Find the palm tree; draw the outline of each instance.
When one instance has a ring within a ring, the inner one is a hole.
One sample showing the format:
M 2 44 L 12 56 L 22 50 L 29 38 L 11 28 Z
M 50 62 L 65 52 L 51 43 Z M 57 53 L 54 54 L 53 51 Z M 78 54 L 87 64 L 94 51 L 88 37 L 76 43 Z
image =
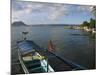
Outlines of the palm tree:
M 94 15 L 95 17 L 96 13 L 96 6 L 93 6 L 92 9 L 92 11 L 91 11 Z

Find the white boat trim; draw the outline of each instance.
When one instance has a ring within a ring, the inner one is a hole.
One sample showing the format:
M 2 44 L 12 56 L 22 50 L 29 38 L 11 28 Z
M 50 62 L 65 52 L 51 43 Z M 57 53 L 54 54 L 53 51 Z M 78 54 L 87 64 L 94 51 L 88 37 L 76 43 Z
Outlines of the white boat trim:
M 18 48 L 18 55 L 20 63 L 23 69 L 26 74 L 29 74 L 29 72 L 25 65 L 24 64 L 23 60 L 22 62 L 21 54 Z

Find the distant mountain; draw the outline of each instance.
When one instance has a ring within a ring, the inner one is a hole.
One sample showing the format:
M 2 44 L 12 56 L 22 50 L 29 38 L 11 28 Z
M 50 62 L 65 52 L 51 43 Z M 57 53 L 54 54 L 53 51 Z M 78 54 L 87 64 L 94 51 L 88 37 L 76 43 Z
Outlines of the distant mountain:
M 17 22 L 13 22 L 12 25 L 13 26 L 79 26 L 79 24 L 38 24 L 28 25 L 21 21 L 15 21 Z
M 27 26 L 24 22 L 20 21 L 16 21 L 18 22 L 14 22 L 13 21 L 12 26 Z

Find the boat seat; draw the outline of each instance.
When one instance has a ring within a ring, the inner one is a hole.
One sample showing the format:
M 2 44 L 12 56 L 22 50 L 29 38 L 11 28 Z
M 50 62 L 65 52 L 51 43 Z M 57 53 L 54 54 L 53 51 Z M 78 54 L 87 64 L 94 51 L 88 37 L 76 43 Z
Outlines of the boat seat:
M 32 61 L 32 56 L 24 56 L 23 59 L 25 61 Z
M 28 65 L 27 68 L 29 69 L 36 68 L 41 66 L 41 64 L 33 64 L 32 66 Z
M 29 70 L 30 73 L 38 73 L 45 72 L 42 66 L 35 68 Z
M 30 61 L 26 61 L 24 62 L 27 68 L 29 69 L 39 67 L 41 66 L 40 60 L 34 60 Z
M 28 65 L 27 64 L 27 68 L 33 68 L 34 66 L 38 66 L 39 65 L 40 66 L 41 65 L 39 61 L 38 63 L 33 63 L 32 65 L 32 63 Z
M 37 63 L 41 61 L 39 60 L 32 60 L 30 61 L 25 61 L 24 60 L 25 64 Z

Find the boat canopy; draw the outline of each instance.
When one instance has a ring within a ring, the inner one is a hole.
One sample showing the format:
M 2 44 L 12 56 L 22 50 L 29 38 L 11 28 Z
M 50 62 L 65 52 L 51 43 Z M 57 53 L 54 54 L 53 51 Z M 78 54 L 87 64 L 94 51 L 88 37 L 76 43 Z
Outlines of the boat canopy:
M 41 48 L 32 41 L 28 40 L 26 40 L 18 42 L 18 47 L 20 50 L 21 54 L 24 54 L 32 51 L 39 50 Z

